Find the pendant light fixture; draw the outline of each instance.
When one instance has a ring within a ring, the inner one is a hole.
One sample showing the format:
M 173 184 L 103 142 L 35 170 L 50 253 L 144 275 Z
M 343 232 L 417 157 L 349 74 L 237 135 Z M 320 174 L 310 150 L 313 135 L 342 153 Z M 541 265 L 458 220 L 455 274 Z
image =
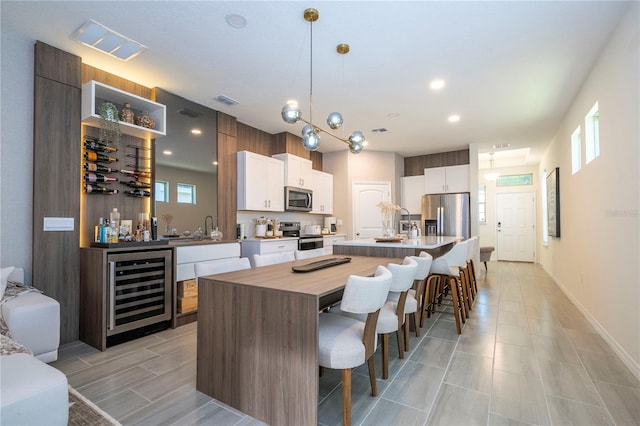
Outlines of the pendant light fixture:
M 309 8 L 304 11 L 304 19 L 310 23 L 310 80 L 309 103 L 309 120 L 302 118 L 302 113 L 298 104 L 291 102 L 286 104 L 282 109 L 281 114 L 284 121 L 290 124 L 294 124 L 300 121 L 306 123 L 302 130 L 302 143 L 306 150 L 314 151 L 318 149 L 320 142 L 320 133 L 323 132 L 349 145 L 349 148 L 352 153 L 356 154 L 362 151 L 365 140 L 363 133 L 359 131 L 355 131 L 346 139 L 340 137 L 312 123 L 313 119 L 312 112 L 313 78 L 313 22 L 317 21 L 319 17 L 319 11 L 313 8 Z M 327 118 L 327 125 L 333 130 L 340 128 L 343 123 L 343 118 L 341 113 L 337 112 L 331 112 Z M 343 55 L 349 53 L 349 44 L 342 43 L 338 45 L 336 49 L 339 54 Z
M 498 174 L 494 172 L 494 157 L 493 159 L 494 154 L 492 151 L 490 154 L 490 172 L 486 174 L 485 175 L 485 179 L 492 182 L 497 180 L 498 176 Z

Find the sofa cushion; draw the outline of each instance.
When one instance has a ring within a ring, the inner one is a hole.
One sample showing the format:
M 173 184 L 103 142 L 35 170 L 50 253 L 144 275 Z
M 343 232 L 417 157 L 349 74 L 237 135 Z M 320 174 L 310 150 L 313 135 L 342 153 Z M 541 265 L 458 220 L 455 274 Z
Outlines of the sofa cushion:
M 6 289 L 9 276 L 13 271 L 15 269 L 12 265 L 11 267 L 2 268 L 0 271 L 0 298 L 2 298 L 4 294 Z

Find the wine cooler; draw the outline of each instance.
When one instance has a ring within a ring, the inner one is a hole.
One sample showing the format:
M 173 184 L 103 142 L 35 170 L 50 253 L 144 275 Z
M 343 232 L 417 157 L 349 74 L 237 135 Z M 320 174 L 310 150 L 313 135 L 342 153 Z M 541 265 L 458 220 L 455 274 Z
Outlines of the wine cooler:
M 110 336 L 171 319 L 171 293 L 172 289 L 171 266 L 172 261 L 171 250 L 155 250 L 124 253 L 113 253 L 108 255 L 107 336 Z

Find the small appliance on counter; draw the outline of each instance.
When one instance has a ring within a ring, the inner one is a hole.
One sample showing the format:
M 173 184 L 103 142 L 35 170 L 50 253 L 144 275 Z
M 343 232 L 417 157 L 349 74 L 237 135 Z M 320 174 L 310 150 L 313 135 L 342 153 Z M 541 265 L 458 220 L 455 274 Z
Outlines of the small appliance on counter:
M 335 217 L 325 217 L 324 220 L 324 227 L 327 228 L 330 234 L 336 234 L 337 230 L 337 218 Z
M 321 235 L 321 225 L 306 225 L 304 229 L 304 233 L 305 235 L 314 236 Z
M 299 222 L 283 222 L 281 225 L 281 229 L 284 237 L 298 237 L 298 250 L 309 250 L 323 247 L 324 239 L 320 234 L 321 229 L 319 225 L 309 225 L 304 228 L 305 233 L 301 233 L 301 227 Z M 308 227 L 310 231 L 317 231 L 317 234 L 309 234 L 307 231 Z

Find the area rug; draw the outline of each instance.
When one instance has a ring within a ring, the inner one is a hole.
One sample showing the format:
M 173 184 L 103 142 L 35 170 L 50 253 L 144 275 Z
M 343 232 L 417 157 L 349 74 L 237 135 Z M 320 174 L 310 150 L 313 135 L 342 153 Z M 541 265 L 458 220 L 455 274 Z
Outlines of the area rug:
M 111 426 L 113 425 L 120 426 L 120 423 L 118 422 L 101 409 L 70 386 L 69 387 L 69 415 L 68 426 Z

